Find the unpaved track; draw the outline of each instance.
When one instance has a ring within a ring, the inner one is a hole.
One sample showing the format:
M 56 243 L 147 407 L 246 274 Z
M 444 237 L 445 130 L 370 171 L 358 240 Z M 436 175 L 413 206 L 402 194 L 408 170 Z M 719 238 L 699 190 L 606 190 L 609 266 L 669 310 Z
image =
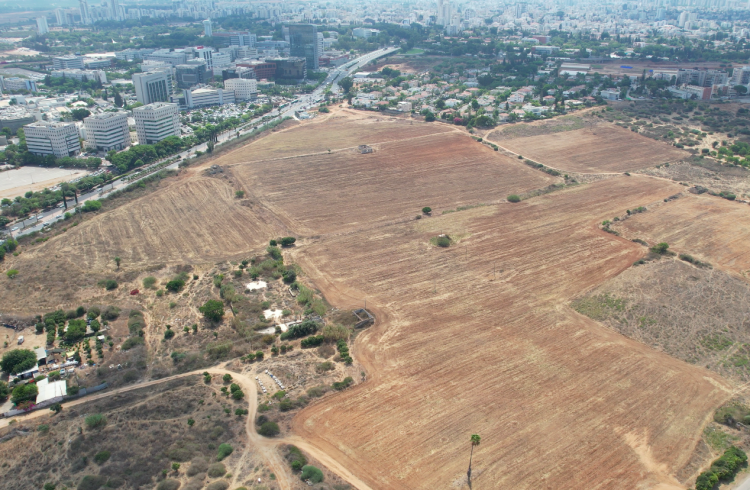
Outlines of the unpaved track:
M 255 368 L 247 373 L 240 373 L 223 368 L 229 361 L 217 367 L 201 369 L 104 392 L 64 403 L 63 409 L 106 398 L 120 394 L 194 375 L 201 375 L 205 372 L 215 375 L 231 374 L 234 382 L 240 385 L 247 397 L 249 413 L 247 417 L 246 430 L 248 440 L 243 453 L 234 467 L 231 489 L 241 484 L 244 479 L 241 473 L 242 466 L 251 458 L 254 449 L 258 451 L 276 477 L 276 482 L 282 490 L 290 490 L 295 487 L 292 480 L 296 478 L 290 471 L 288 466 L 277 450 L 281 444 L 293 444 L 299 447 L 326 466 L 333 472 L 359 490 L 371 490 L 371 488 L 361 481 L 347 469 L 317 447 L 295 436 L 271 439 L 260 436 L 256 431 L 254 422 L 257 414 L 257 388 L 254 380 Z M 0 428 L 7 427 L 13 419 L 19 424 L 50 415 L 50 411 L 41 409 L 22 416 L 0 419 Z

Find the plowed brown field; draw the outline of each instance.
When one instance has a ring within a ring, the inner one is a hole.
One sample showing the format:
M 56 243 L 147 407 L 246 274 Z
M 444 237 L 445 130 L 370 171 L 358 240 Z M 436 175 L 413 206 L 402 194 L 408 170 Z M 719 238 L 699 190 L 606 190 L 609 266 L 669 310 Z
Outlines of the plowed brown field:
M 677 252 L 689 254 L 727 270 L 737 273 L 750 272 L 750 211 L 747 205 L 704 194 L 700 195 L 686 194 L 684 197 L 664 204 L 654 209 L 631 217 L 616 227 L 631 238 L 641 238 L 650 243 L 666 242 Z
M 410 133 L 408 129 L 397 140 L 374 145 L 375 153 L 361 154 L 354 149 L 288 159 L 235 165 L 232 170 L 250 194 L 282 218 L 290 228 L 303 235 L 338 232 L 357 227 L 371 226 L 375 222 L 411 219 L 425 206 L 431 206 L 437 213 L 456 207 L 503 200 L 508 195 L 546 186 L 558 180 L 488 148 L 457 132 L 431 134 L 406 138 Z M 343 139 L 350 137 L 353 130 L 339 129 Z
M 361 305 L 364 300 L 379 316 L 379 324 L 358 337 L 355 354 L 369 367 L 367 383 L 304 410 L 296 419 L 295 431 L 343 463 L 374 489 L 448 489 L 465 481 L 470 433 L 480 433 L 483 442 L 474 452 L 474 489 L 583 489 L 681 488 L 672 474 L 688 462 L 704 422 L 718 403 L 729 396 L 724 382 L 714 374 L 679 361 L 615 333 L 565 307 L 570 298 L 621 272 L 644 252 L 641 246 L 598 230 L 596 224 L 635 200 L 649 202 L 674 194 L 680 187 L 656 179 L 631 177 L 612 179 L 512 205 L 503 204 L 395 226 L 379 234 L 364 233 L 330 238 L 296 252 L 297 258 L 334 304 Z M 431 247 L 427 241 L 439 231 L 466 236 L 459 245 L 445 250 Z
M 686 158 L 689 154 L 672 146 L 658 142 L 625 129 L 609 125 L 598 125 L 592 129 L 588 128 L 539 136 L 524 137 L 498 141 L 500 145 L 520 155 L 553 168 L 565 171 L 587 173 L 618 172 L 630 171 Z
M 284 131 L 276 132 L 213 162 L 221 165 L 279 158 L 287 158 L 297 155 L 303 155 L 345 148 L 354 148 L 363 144 L 371 145 L 383 142 L 458 131 L 447 125 L 434 124 L 384 117 L 373 117 L 365 113 L 353 111 L 341 111 L 333 115 L 321 118 L 300 126 Z

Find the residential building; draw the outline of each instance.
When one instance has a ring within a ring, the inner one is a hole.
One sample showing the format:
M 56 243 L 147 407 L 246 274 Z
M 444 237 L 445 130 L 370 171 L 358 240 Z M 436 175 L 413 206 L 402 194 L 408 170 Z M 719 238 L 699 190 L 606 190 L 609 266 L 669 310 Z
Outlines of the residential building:
M 66 13 L 62 8 L 58 8 L 54 10 L 56 22 L 58 26 L 66 25 L 67 23 L 67 18 Z
M 80 153 L 79 133 L 74 123 L 65 123 L 38 121 L 23 127 L 29 152 L 38 155 L 53 155 L 58 158 L 72 156 Z
M 180 136 L 180 131 L 179 108 L 177 104 L 165 102 L 156 102 L 133 109 L 133 115 L 136 125 L 136 131 L 138 138 L 139 144 L 154 144 L 170 136 Z
M 82 24 L 91 24 L 91 15 L 87 1 L 88 0 L 79 0 L 79 8 L 81 19 Z
M 172 86 L 171 73 L 167 71 L 153 71 L 155 72 L 135 73 L 132 78 L 135 88 L 137 101 L 145 105 L 151 104 L 155 102 L 167 102 L 172 93 Z
M 209 75 L 207 72 L 207 65 L 205 61 L 201 59 L 193 59 L 184 64 L 175 66 L 175 80 L 178 88 L 190 88 L 199 84 L 205 84 L 209 82 Z
M 37 27 L 37 31 L 39 36 L 49 33 L 49 28 L 48 26 L 46 17 L 39 17 L 36 19 Z
M 536 46 L 532 48 L 532 53 L 545 56 L 549 56 L 557 53 L 561 49 L 557 46 Z
M 402 101 L 397 103 L 396 110 L 403 112 L 411 112 L 413 107 L 412 102 Z
M 150 48 L 143 48 L 139 49 L 128 49 L 115 53 L 115 58 L 130 61 L 137 59 L 143 59 L 144 56 L 154 53 L 157 50 Z
M 53 67 L 55 70 L 70 69 L 84 69 L 84 56 L 79 56 L 70 55 L 66 56 L 53 57 Z
M 619 100 L 620 98 L 620 92 L 619 90 L 611 89 L 601 90 L 600 95 L 601 97 L 606 100 Z
M 118 112 L 106 112 L 104 113 L 92 115 L 84 119 L 84 125 L 86 132 L 86 142 L 88 147 L 101 151 L 120 150 L 130 145 L 130 135 L 127 121 L 128 117 L 126 113 Z
M 322 54 L 319 43 L 317 33 L 317 26 L 312 24 L 294 24 L 289 26 L 290 46 L 290 56 L 305 58 L 306 62 L 307 68 L 311 70 L 317 70 L 319 67 L 319 58 Z
M 235 98 L 237 100 L 254 100 L 257 96 L 258 91 L 257 86 L 257 82 L 255 79 L 239 78 L 230 78 L 224 81 L 225 90 L 234 92 Z
M 733 73 L 731 79 L 731 85 L 734 86 L 738 85 L 742 85 L 746 86 L 750 84 L 750 66 L 738 66 L 734 68 Z
M 367 28 L 363 27 L 358 27 L 351 30 L 354 37 L 367 39 L 367 38 L 378 35 L 380 31 L 376 29 Z
M 210 19 L 207 19 L 203 21 L 204 31 L 204 37 L 212 37 L 212 24 Z

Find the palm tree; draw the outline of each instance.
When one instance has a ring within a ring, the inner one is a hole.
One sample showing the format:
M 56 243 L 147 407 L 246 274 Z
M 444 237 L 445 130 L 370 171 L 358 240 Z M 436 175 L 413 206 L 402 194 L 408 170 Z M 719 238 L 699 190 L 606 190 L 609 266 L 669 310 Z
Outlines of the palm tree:
M 479 445 L 481 440 L 480 436 L 476 434 L 472 434 L 470 438 L 471 447 L 470 460 L 469 468 L 467 473 L 469 486 L 471 489 L 471 464 L 473 455 L 473 451 L 474 447 Z

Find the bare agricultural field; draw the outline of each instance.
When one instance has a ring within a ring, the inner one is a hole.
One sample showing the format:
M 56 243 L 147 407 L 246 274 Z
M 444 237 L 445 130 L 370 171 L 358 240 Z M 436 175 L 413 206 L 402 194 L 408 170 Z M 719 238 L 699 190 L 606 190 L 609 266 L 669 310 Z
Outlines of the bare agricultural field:
M 651 244 L 662 242 L 668 243 L 675 252 L 688 254 L 734 273 L 746 275 L 750 268 L 750 218 L 747 205 L 705 194 L 699 195 L 689 194 L 683 198 L 666 203 L 653 210 L 633 216 L 627 220 L 613 227 L 629 238 L 641 238 Z
M 513 124 L 503 126 L 489 133 L 487 137 L 496 142 L 501 142 L 516 138 L 545 135 L 554 133 L 571 131 L 590 127 L 600 123 L 581 114 L 558 117 L 552 119 L 527 123 Z
M 483 443 L 474 451 L 473 482 L 476 488 L 552 489 L 565 488 L 610 489 L 656 488 L 669 489 L 684 488 L 674 475 L 689 463 L 705 422 L 717 404 L 729 397 L 728 385 L 710 371 L 690 365 L 624 337 L 567 308 L 571 298 L 622 272 L 644 252 L 642 246 L 600 231 L 596 224 L 635 201 L 652 202 L 674 194 L 680 186 L 652 178 L 622 177 L 579 186 L 526 201 L 452 213 L 433 219 L 395 225 L 375 234 L 368 232 L 326 238 L 293 253 L 333 304 L 360 304 L 365 297 L 379 320 L 377 325 L 357 336 L 354 354 L 368 369 L 368 380 L 353 389 L 307 408 L 295 419 L 294 431 L 342 463 L 373 488 L 406 489 L 458 488 L 465 485 L 470 433 L 481 434 Z M 440 232 L 463 237 L 458 245 L 445 249 L 430 246 L 429 239 Z
M 354 227 L 368 226 L 375 222 L 411 219 L 426 206 L 433 207 L 435 214 L 456 206 L 502 201 L 508 195 L 542 187 L 559 180 L 532 169 L 457 132 L 448 132 L 415 137 L 376 144 L 374 153 L 364 154 L 351 150 L 253 164 L 239 165 L 232 168 L 248 193 L 283 219 L 289 228 L 302 235 L 345 231 Z M 342 139 L 351 138 L 351 134 L 342 128 Z M 287 136 L 294 141 L 293 134 Z
M 214 162 L 219 165 L 227 165 L 280 158 L 284 158 L 356 147 L 363 144 L 374 144 L 456 131 L 452 127 L 440 124 L 433 124 L 386 117 L 373 117 L 369 114 L 343 110 L 336 111 L 329 116 L 283 131 L 275 132 L 256 142 L 230 153 Z
M 499 141 L 500 145 L 518 154 L 558 170 L 585 173 L 624 172 L 684 159 L 690 155 L 686 152 L 618 127 L 607 125 L 600 125 L 593 128 L 587 128 L 538 136 L 524 137 Z

